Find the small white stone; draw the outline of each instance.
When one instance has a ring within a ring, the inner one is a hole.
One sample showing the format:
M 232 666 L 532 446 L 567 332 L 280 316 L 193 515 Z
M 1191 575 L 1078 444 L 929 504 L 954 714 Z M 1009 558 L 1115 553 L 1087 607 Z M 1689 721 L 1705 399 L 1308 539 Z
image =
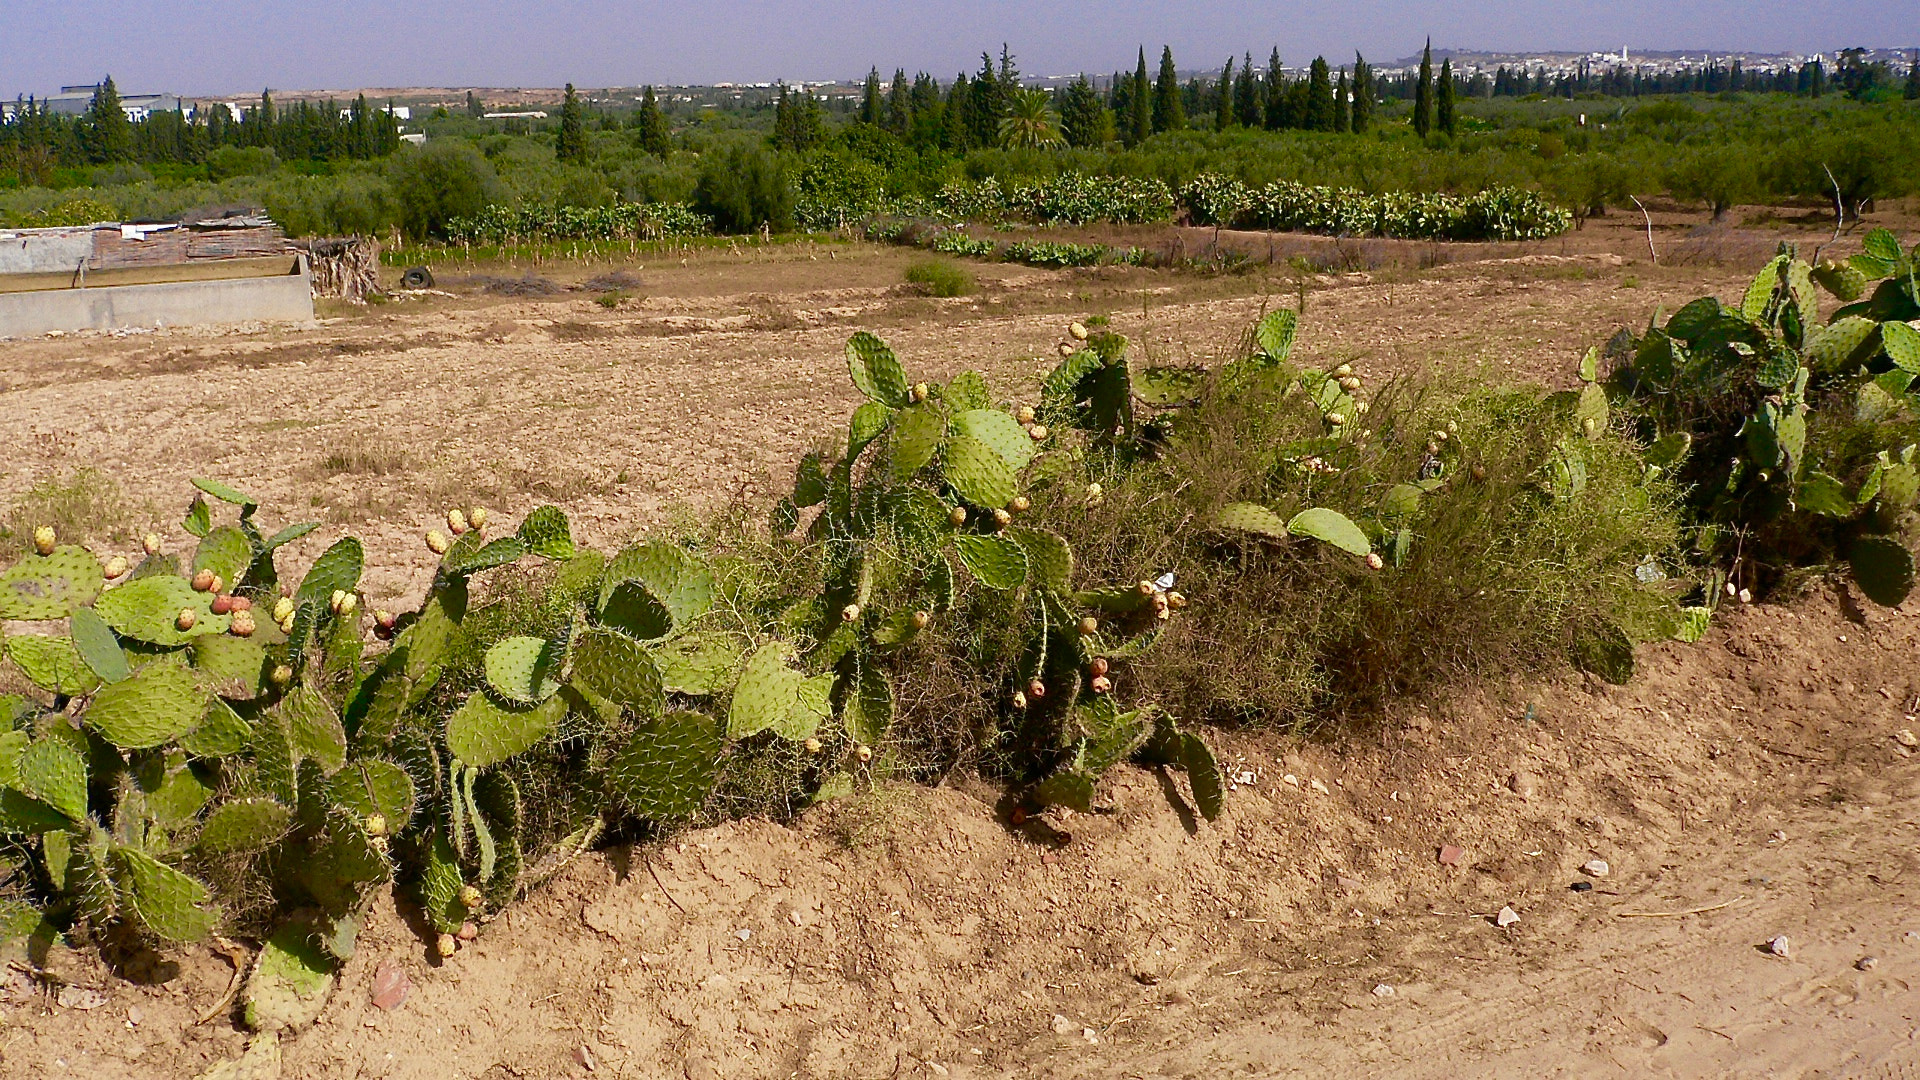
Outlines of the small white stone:
M 1325 783 L 1316 778 L 1310 782 L 1310 786 L 1313 791 L 1322 794 L 1330 794 L 1330 790 Z
M 1502 906 L 1495 918 L 1495 925 L 1501 928 L 1506 928 L 1520 921 L 1520 916 L 1509 906 Z
M 1602 859 L 1594 858 L 1583 864 L 1581 868 L 1582 872 L 1594 878 L 1604 878 L 1610 874 L 1610 866 L 1608 862 Z
M 1375 986 L 1372 991 L 1373 996 L 1380 998 L 1391 998 L 1395 996 L 1396 992 L 1395 987 L 1383 983 Z
M 1077 1026 L 1068 1018 L 1061 1014 L 1055 1014 L 1051 1020 L 1051 1028 L 1055 1034 L 1068 1035 L 1073 1033 Z
M 749 941 L 752 935 L 752 930 L 743 927 L 734 934 L 740 941 L 745 942 Z
M 1778 935 L 1771 939 L 1767 944 L 1769 952 L 1776 956 L 1785 958 L 1790 956 L 1791 946 L 1790 939 L 1785 935 Z

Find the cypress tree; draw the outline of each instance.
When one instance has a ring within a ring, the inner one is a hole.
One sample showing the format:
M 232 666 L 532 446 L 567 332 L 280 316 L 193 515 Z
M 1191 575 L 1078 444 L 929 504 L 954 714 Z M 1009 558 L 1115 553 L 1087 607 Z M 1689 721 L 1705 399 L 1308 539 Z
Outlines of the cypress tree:
M 1244 126 L 1254 128 L 1260 127 L 1263 122 L 1260 91 L 1250 52 L 1244 55 L 1234 90 L 1234 114 L 1237 121 Z
M 876 127 L 880 126 L 883 118 L 883 108 L 879 77 L 877 67 L 872 67 L 865 81 L 861 111 L 859 118 L 860 122 Z
M 906 137 L 911 127 L 912 111 L 909 95 L 909 86 L 904 69 L 896 69 L 888 91 L 885 125 L 888 130 L 901 137 Z
M 1181 89 L 1178 81 L 1170 46 L 1164 46 L 1153 94 L 1152 126 L 1155 133 L 1177 130 L 1185 127 L 1185 113 L 1182 103 Z
M 128 161 L 133 157 L 134 132 L 122 106 L 113 78 L 109 74 L 95 89 L 82 124 L 82 139 L 89 161 L 96 163 Z
M 642 101 L 635 117 L 636 142 L 645 153 L 665 159 L 672 150 L 670 129 L 667 120 L 659 107 L 653 86 L 646 86 L 643 91 Z
M 1225 130 L 1234 124 L 1234 59 L 1230 55 L 1225 64 L 1218 88 L 1215 113 L 1215 130 Z
M 1062 132 L 1069 145 L 1075 147 L 1100 147 L 1112 136 L 1112 124 L 1110 112 L 1086 76 L 1082 75 L 1064 91 L 1059 108 Z
M 999 121 L 1005 113 L 1005 103 L 1009 89 L 1003 85 L 989 54 L 982 52 L 982 71 L 970 82 L 965 108 L 968 148 L 993 147 L 997 142 Z M 1003 49 L 1003 68 L 1009 63 Z
M 1333 92 L 1328 64 L 1323 57 L 1315 57 L 1310 66 L 1305 113 L 1302 126 L 1308 130 L 1317 131 L 1334 131 L 1334 113 Z
M 943 100 L 940 130 L 940 144 L 942 148 L 951 151 L 964 151 L 969 148 L 966 109 L 971 98 L 969 77 L 962 71 L 949 87 Z
M 1420 64 L 1411 122 L 1417 134 L 1424 139 L 1430 134 L 1432 123 L 1433 97 L 1433 73 L 1431 63 L 1431 47 L 1429 38 Z
M 1357 51 L 1354 73 L 1353 98 L 1351 113 L 1351 129 L 1354 133 L 1363 134 L 1369 129 L 1374 107 L 1374 87 L 1372 70 Z
M 556 159 L 565 162 L 585 162 L 587 155 L 587 146 L 583 108 L 572 83 L 566 83 L 561 113 L 560 124 L 555 145 Z
M 1347 73 L 1344 67 L 1340 70 L 1334 94 L 1334 131 L 1344 133 L 1350 131 L 1349 108 L 1350 90 Z
M 1437 102 L 1438 124 L 1441 131 L 1451 138 L 1456 130 L 1455 90 L 1454 80 L 1449 57 L 1443 60 L 1437 88 Z
M 1138 65 L 1128 92 L 1129 122 L 1129 146 L 1137 145 L 1152 134 L 1152 100 L 1143 46 L 1139 54 Z
M 944 114 L 941 91 L 936 79 L 923 71 L 916 74 L 908 99 L 909 138 L 916 146 L 931 147 L 940 145 Z
M 475 119 L 484 118 L 485 106 L 473 91 L 469 90 L 466 94 L 466 111 L 468 116 Z
M 1271 130 L 1277 130 L 1287 126 L 1288 116 L 1286 100 L 1287 82 L 1276 45 L 1271 52 L 1268 64 L 1265 89 L 1264 115 L 1265 127 Z

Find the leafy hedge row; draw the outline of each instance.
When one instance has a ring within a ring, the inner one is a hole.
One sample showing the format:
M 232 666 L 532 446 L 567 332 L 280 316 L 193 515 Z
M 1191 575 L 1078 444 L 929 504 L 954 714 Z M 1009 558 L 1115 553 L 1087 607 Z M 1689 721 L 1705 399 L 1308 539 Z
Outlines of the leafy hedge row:
M 647 241 L 711 233 L 712 221 L 683 204 L 625 202 L 601 207 L 517 207 L 490 204 L 478 215 L 450 220 L 446 231 L 453 243 L 517 243 L 562 240 L 610 241 L 634 240 Z

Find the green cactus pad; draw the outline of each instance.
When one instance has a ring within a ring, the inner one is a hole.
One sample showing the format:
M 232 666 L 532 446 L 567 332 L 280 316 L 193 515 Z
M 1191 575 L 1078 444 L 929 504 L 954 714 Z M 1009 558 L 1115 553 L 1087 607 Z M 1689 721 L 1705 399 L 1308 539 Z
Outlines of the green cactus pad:
M 1190 402 L 1197 398 L 1207 378 L 1207 369 L 1203 367 L 1162 367 L 1144 368 L 1133 380 L 1133 393 L 1148 405 L 1167 406 Z
M 199 726 L 210 696 L 192 671 L 179 663 L 153 662 L 129 679 L 103 686 L 93 698 L 83 716 L 83 721 L 120 749 L 142 749 L 162 745 Z
M 571 536 L 570 524 L 564 512 L 553 506 L 542 506 L 529 513 L 522 522 L 517 534 L 527 551 L 551 560 L 569 560 L 575 555 L 575 546 Z
M 1691 435 L 1686 432 L 1673 432 L 1656 439 L 1648 448 L 1644 456 L 1647 463 L 1663 469 L 1669 469 L 1683 461 L 1690 452 L 1692 447 Z
M 666 636 L 674 629 L 672 615 L 664 604 L 639 581 L 626 581 L 615 584 L 598 610 L 599 622 L 639 640 L 654 641 Z
M 955 435 L 974 439 L 988 447 L 1015 472 L 1026 466 L 1035 454 L 1033 439 L 1010 413 L 992 409 L 976 409 L 960 413 L 954 417 L 952 427 Z
M 857 458 L 863 449 L 886 430 L 890 423 L 894 409 L 878 402 L 869 401 L 856 408 L 849 421 L 847 461 Z
M 1857 316 L 1846 316 L 1829 325 L 1809 330 L 1805 350 L 1809 366 L 1819 371 L 1833 371 L 1847 366 L 1873 337 L 1878 325 L 1874 320 Z
M 172 576 L 155 576 L 133 581 L 107 591 L 94 602 L 94 609 L 110 627 L 124 637 L 168 648 L 186 645 L 199 636 L 225 633 L 231 625 L 231 616 L 211 613 L 213 594 L 195 591 L 187 580 Z M 194 610 L 195 622 L 191 629 L 183 631 L 178 628 L 177 619 L 183 610 Z
M 1811 268 L 1810 278 L 1842 302 L 1856 301 L 1864 292 L 1868 277 L 1858 269 L 1848 264 L 1829 261 Z
M 989 408 L 992 403 L 991 393 L 985 380 L 977 371 L 967 370 L 958 374 L 939 390 L 940 398 L 957 411 Z
M 1078 592 L 1071 597 L 1075 605 L 1111 615 L 1125 615 L 1141 611 L 1151 603 L 1150 596 L 1141 593 L 1135 586 L 1116 586 Z
M 270 846 L 288 831 L 292 822 L 292 811 L 274 800 L 262 798 L 248 798 L 225 803 L 207 817 L 196 843 L 197 849 L 214 854 L 259 851 Z
M 469 591 L 464 579 L 454 579 L 430 595 L 420 611 L 418 619 L 397 639 L 395 645 L 406 650 L 405 677 L 412 684 L 407 701 L 409 705 L 418 703 L 438 682 L 450 653 L 452 642 L 468 607 Z
M 484 661 L 485 678 L 494 691 L 511 702 L 534 705 L 552 696 L 560 686 L 560 670 L 565 660 L 565 652 L 554 643 L 544 638 L 528 636 L 516 636 L 503 639 L 487 650 Z
M 726 734 L 729 739 L 740 739 L 768 730 L 785 730 L 789 717 L 798 704 L 802 686 L 809 680 L 790 666 L 791 646 L 783 642 L 773 642 L 760 647 L 750 654 L 735 689 L 728 717 Z
M 387 881 L 391 875 L 391 866 L 382 850 L 373 843 L 360 822 L 345 820 L 337 814 L 326 818 L 324 836 L 310 843 L 298 856 L 297 877 L 317 902 L 331 911 L 349 911 L 359 909 L 364 902 L 368 886 Z
M 898 611 L 886 617 L 873 629 L 873 639 L 875 644 L 883 648 L 896 648 L 905 644 L 919 635 L 920 628 L 915 625 L 912 611 Z
M 1675 639 L 1688 643 L 1695 643 L 1703 638 L 1710 624 L 1712 610 L 1704 606 L 1682 607 L 1674 635 Z
M 605 630 L 589 630 L 575 639 L 572 651 L 574 678 L 601 697 L 631 709 L 643 717 L 658 716 L 664 707 L 662 675 L 653 658 L 638 642 L 624 635 Z
M 1289 535 L 1286 522 L 1270 510 L 1253 503 L 1238 502 L 1226 504 L 1215 514 L 1214 522 L 1218 527 L 1231 530 L 1249 532 L 1273 538 L 1283 538 Z
M 855 386 L 872 401 L 896 408 L 904 407 L 911 402 L 909 388 L 903 369 L 889 348 L 873 334 L 862 331 L 851 336 L 846 348 L 849 372 Z
M 220 481 L 207 478 L 195 477 L 190 479 L 190 483 L 196 488 L 215 498 L 246 510 L 259 505 L 257 500 Z
M 891 467 L 895 480 L 901 482 L 909 479 L 933 460 L 946 436 L 948 419 L 938 406 L 929 401 L 903 408 L 895 415 Z
M 652 541 L 624 549 L 609 564 L 602 584 L 601 605 L 605 608 L 621 584 L 629 582 L 639 583 L 665 608 L 675 628 L 683 629 L 710 610 L 716 592 L 711 570 L 698 558 L 674 544 L 662 541 Z
M 53 808 L 74 822 L 84 821 L 87 814 L 87 765 L 80 753 L 62 739 L 44 738 L 25 747 L 18 761 L 19 785 L 22 793 Z
M 93 673 L 105 682 L 118 682 L 130 676 L 131 670 L 127 657 L 112 630 L 92 608 L 76 608 L 70 618 L 70 631 L 74 645 L 81 659 Z
M 324 950 L 316 919 L 299 915 L 280 928 L 265 944 L 249 973 L 241 995 L 244 1023 L 260 1032 L 293 1032 L 305 1028 L 320 1016 L 334 987 L 336 963 Z
M 67 617 L 73 609 L 92 603 L 100 594 L 104 584 L 101 564 L 92 554 L 77 546 L 62 546 L 45 556 L 29 553 L 18 563 L 0 575 L 0 620 L 51 620 Z
M 1049 776 L 1034 786 L 1029 793 L 1032 798 L 1046 805 L 1067 807 L 1081 813 L 1092 813 L 1095 790 L 1095 777 L 1076 769 L 1066 769 Z
M 21 757 L 32 740 L 32 734 L 24 729 L 0 730 L 0 787 L 18 788 L 20 784 L 19 763 Z
M 1353 554 L 1364 555 L 1371 553 L 1372 547 L 1365 533 L 1346 516 L 1327 508 L 1311 508 L 1296 515 L 1287 522 L 1287 530 L 1291 535 L 1311 537 Z
M 1267 359 L 1272 363 L 1284 363 L 1290 354 L 1297 331 L 1298 323 L 1298 313 L 1288 309 L 1277 309 L 1266 314 L 1257 325 L 1255 331 L 1255 341 Z
M 239 583 L 241 577 L 253 560 L 253 547 L 246 535 L 237 528 L 224 526 L 210 530 L 197 547 L 191 566 L 192 571 L 210 570 L 220 577 L 228 590 Z
M 268 675 L 273 665 L 264 648 L 253 640 L 224 635 L 210 635 L 195 640 L 192 649 L 194 666 L 201 674 L 206 685 L 221 697 L 236 700 L 251 700 L 258 697 L 270 683 Z
M 1869 599 L 1883 606 L 1894 607 L 1903 603 L 1914 587 L 1916 573 L 1913 553 L 1897 540 L 1886 536 L 1867 536 L 1854 541 L 1847 553 L 1856 585 Z
M 738 635 L 724 633 L 698 633 L 677 638 L 658 647 L 653 653 L 664 689 L 672 692 L 693 695 L 711 695 L 719 692 L 729 685 L 746 646 Z
M 487 906 L 496 912 L 517 897 L 523 868 L 520 794 L 511 776 L 497 770 L 483 773 L 474 782 L 471 798 L 477 819 L 485 819 L 499 840 L 491 867 L 483 867 L 481 877 Z
M 1224 799 L 1224 785 L 1215 757 L 1204 741 L 1196 734 L 1186 733 L 1181 737 L 1180 764 L 1187 774 L 1189 786 L 1200 814 L 1209 822 L 1216 820 L 1222 811 Z
M 1026 553 L 1029 568 L 1037 586 L 1062 595 L 1069 591 L 1074 566 L 1071 548 L 1066 540 L 1058 534 L 1049 530 L 1028 528 L 1014 528 L 1008 533 Z
M 1587 383 L 1580 390 L 1574 413 L 1574 417 L 1584 435 L 1589 438 L 1598 438 L 1606 431 L 1609 417 L 1609 408 L 1605 391 L 1597 384 Z
M 877 745 L 884 739 L 893 721 L 895 706 L 893 689 L 884 671 L 874 662 L 859 662 L 841 678 L 836 695 L 839 699 L 842 718 L 847 731 L 856 742 L 869 746 Z
M 0 791 L 0 834 L 42 834 L 70 828 L 73 822 L 56 809 L 17 790 L 9 788 Z
M 998 590 L 1012 589 L 1025 581 L 1029 567 L 1027 553 L 1017 541 L 1007 537 L 965 534 L 954 537 L 955 550 L 964 566 L 987 588 Z
M 181 828 L 197 816 L 215 792 L 193 769 L 187 767 L 187 756 L 179 751 L 170 751 L 167 756 L 164 769 L 155 784 L 142 784 L 147 809 L 153 819 L 170 830 Z
M 77 696 L 87 694 L 100 685 L 100 680 L 85 663 L 70 637 L 41 635 L 20 635 L 6 639 L 6 653 L 29 680 L 42 689 L 54 695 Z
M 458 929 L 469 913 L 458 897 L 465 882 L 456 853 L 442 831 L 435 830 L 425 852 L 424 865 L 415 884 L 415 891 L 430 924 L 437 932 L 450 933 Z
M 217 758 L 234 754 L 245 748 L 252 738 L 252 726 L 223 701 L 216 697 L 211 702 L 197 726 L 179 737 L 179 746 L 194 757 Z
M 820 453 L 816 451 L 810 451 L 803 455 L 797 466 L 793 492 L 791 497 L 796 508 L 808 508 L 818 504 L 826 498 L 828 484 Z
M 375 814 L 383 816 L 392 832 L 397 834 L 406 828 L 412 818 L 415 801 L 414 784 L 407 772 L 398 765 L 384 760 L 364 758 L 351 763 L 332 779 L 329 792 L 333 804 L 362 821 Z
M 1137 711 L 1116 715 L 1108 697 L 1094 699 L 1109 706 L 1099 718 L 1090 722 L 1083 718 L 1083 725 L 1089 730 L 1089 736 L 1080 754 L 1080 767 L 1096 778 L 1133 754 L 1144 742 L 1152 730 L 1152 724 Z M 1082 709 L 1083 717 L 1090 710 Z
M 209 902 L 209 892 L 202 883 L 134 848 L 115 847 L 110 858 L 128 904 L 146 927 L 167 941 L 188 942 L 204 939 L 218 922 L 218 912 Z
M 1633 642 L 1622 628 L 1609 622 L 1584 625 L 1575 634 L 1572 647 L 1572 658 L 1576 666 L 1598 676 L 1612 685 L 1624 685 L 1631 681 L 1635 668 Z
M 715 720 L 703 714 L 683 711 L 671 713 L 639 730 L 609 764 L 609 784 L 636 816 L 658 822 L 674 822 L 690 818 L 699 810 L 713 789 L 726 743 Z
M 564 699 L 552 697 L 539 707 L 517 710 L 503 708 L 491 701 L 484 693 L 476 692 L 448 719 L 446 727 L 447 749 L 459 760 L 469 766 L 486 768 L 525 752 L 552 731 L 565 709 Z
M 1881 348 L 1889 359 L 1899 368 L 1911 374 L 1920 374 L 1920 331 L 1906 323 L 1894 321 L 1887 321 L 1880 324 Z
M 483 543 L 481 534 L 476 531 L 465 534 L 450 548 L 442 562 L 444 573 L 457 576 L 466 576 L 516 562 L 528 554 L 527 546 L 516 536 L 501 537 Z
M 314 604 L 324 608 L 329 605 L 334 592 L 351 592 L 356 589 L 364 569 L 364 550 L 360 540 L 348 536 L 333 544 L 318 558 L 303 579 L 294 597 L 297 605 Z
M 270 710 L 284 719 L 290 744 L 299 761 L 310 761 L 319 765 L 325 775 L 331 776 L 345 764 L 346 737 L 343 725 L 329 701 L 318 691 L 306 684 L 295 688 Z
M 976 506 L 992 508 L 1004 507 L 1016 494 L 1016 481 L 1014 469 L 1007 460 L 987 444 L 970 436 L 956 435 L 948 441 L 943 451 L 943 475 L 960 497 Z

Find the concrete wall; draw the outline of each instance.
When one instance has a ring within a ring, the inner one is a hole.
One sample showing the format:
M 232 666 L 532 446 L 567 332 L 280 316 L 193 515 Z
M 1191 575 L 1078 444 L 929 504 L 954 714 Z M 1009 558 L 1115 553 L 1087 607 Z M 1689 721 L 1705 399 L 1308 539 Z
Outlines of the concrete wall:
M 74 272 L 81 264 L 91 261 L 94 251 L 92 228 L 88 227 L 9 231 L 0 232 L 0 274 Z
M 280 276 L 58 290 L 0 294 L 0 336 L 13 337 L 44 334 L 50 331 L 105 330 L 139 327 L 218 324 L 257 321 L 302 321 L 314 318 L 310 276 L 302 260 L 298 272 Z

